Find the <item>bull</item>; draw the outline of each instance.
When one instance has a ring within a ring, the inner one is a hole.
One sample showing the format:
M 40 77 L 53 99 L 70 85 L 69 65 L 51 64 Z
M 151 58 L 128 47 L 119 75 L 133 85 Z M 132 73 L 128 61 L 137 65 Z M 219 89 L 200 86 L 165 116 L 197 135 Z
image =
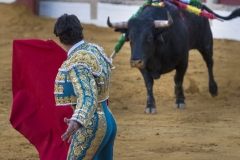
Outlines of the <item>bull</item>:
M 206 64 L 208 70 L 209 80 L 208 85 L 210 94 L 214 97 L 218 95 L 218 85 L 214 79 L 213 68 L 214 63 L 213 56 L 213 37 L 208 19 L 189 12 L 178 7 L 174 4 L 168 1 L 164 1 L 165 7 L 151 6 L 146 7 L 137 17 L 124 22 L 111 23 L 109 17 L 107 21 L 108 26 L 114 28 L 116 32 L 120 32 L 125 34 L 125 41 L 130 41 L 131 57 L 130 61 L 131 67 L 135 67 L 139 69 L 143 77 L 147 91 L 147 100 L 145 113 L 156 113 L 156 108 L 155 99 L 153 93 L 153 88 L 154 80 L 159 79 L 161 75 L 176 70 L 174 77 L 175 86 L 174 91 L 176 99 L 174 106 L 175 108 L 182 109 L 186 107 L 183 85 L 184 76 L 188 67 L 189 50 L 193 49 L 197 49 L 201 54 Z M 233 11 L 229 16 L 225 17 L 218 15 L 206 6 L 204 4 L 201 8 L 213 14 L 217 17 L 225 20 L 229 20 L 240 16 L 240 8 Z

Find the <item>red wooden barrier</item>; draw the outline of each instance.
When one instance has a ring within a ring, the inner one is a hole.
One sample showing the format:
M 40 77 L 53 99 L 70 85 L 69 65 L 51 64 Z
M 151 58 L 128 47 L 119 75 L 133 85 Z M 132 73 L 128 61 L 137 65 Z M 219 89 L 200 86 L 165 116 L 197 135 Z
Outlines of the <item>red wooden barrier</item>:
M 30 8 L 33 13 L 38 14 L 38 0 L 17 0 L 15 1 L 26 5 Z M 240 5 L 240 0 L 218 0 L 218 4 L 234 5 Z M 201 2 L 206 3 L 207 0 L 201 0 Z
M 238 0 L 218 0 L 218 3 L 221 4 L 234 5 L 240 5 L 240 1 Z
M 38 14 L 37 11 L 38 13 L 38 9 L 37 2 L 36 1 L 38 0 L 16 0 L 16 2 L 21 3 L 26 5 L 30 8 L 33 13 Z

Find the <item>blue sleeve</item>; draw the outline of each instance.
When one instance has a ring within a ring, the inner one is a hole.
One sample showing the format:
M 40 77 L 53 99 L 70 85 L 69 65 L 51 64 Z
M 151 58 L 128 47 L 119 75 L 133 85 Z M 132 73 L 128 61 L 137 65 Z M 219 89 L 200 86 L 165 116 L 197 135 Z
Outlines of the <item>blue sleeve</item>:
M 85 127 L 86 126 L 87 126 L 94 113 L 97 108 L 98 104 L 98 97 L 97 86 L 93 75 L 90 71 L 90 70 L 82 66 L 78 66 L 69 71 L 70 78 L 72 82 L 74 90 L 77 100 L 77 104 L 73 114 L 71 120 L 75 120 L 77 121 Z

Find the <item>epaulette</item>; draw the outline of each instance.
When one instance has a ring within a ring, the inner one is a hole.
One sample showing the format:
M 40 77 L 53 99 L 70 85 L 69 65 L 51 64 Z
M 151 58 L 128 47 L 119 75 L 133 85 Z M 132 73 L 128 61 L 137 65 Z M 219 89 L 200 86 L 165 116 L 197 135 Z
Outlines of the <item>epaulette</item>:
M 102 67 L 99 62 L 96 56 L 92 53 L 88 51 L 84 50 L 79 50 L 75 52 L 77 53 L 72 54 L 65 62 L 64 62 L 59 70 L 60 71 L 69 71 L 75 67 L 79 66 L 83 66 L 87 68 L 91 71 L 93 75 L 98 76 L 102 73 Z

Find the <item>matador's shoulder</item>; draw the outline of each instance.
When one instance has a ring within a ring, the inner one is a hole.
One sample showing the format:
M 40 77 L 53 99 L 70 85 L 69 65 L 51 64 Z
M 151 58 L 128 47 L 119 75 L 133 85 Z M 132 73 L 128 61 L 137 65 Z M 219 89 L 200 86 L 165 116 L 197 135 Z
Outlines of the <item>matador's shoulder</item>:
M 80 66 L 82 66 L 89 69 L 93 74 L 97 76 L 101 74 L 102 70 L 100 63 L 95 55 L 91 52 L 87 50 L 78 50 L 71 55 L 68 58 L 62 65 L 60 69 L 60 70 L 65 71 L 69 71 L 75 67 Z

